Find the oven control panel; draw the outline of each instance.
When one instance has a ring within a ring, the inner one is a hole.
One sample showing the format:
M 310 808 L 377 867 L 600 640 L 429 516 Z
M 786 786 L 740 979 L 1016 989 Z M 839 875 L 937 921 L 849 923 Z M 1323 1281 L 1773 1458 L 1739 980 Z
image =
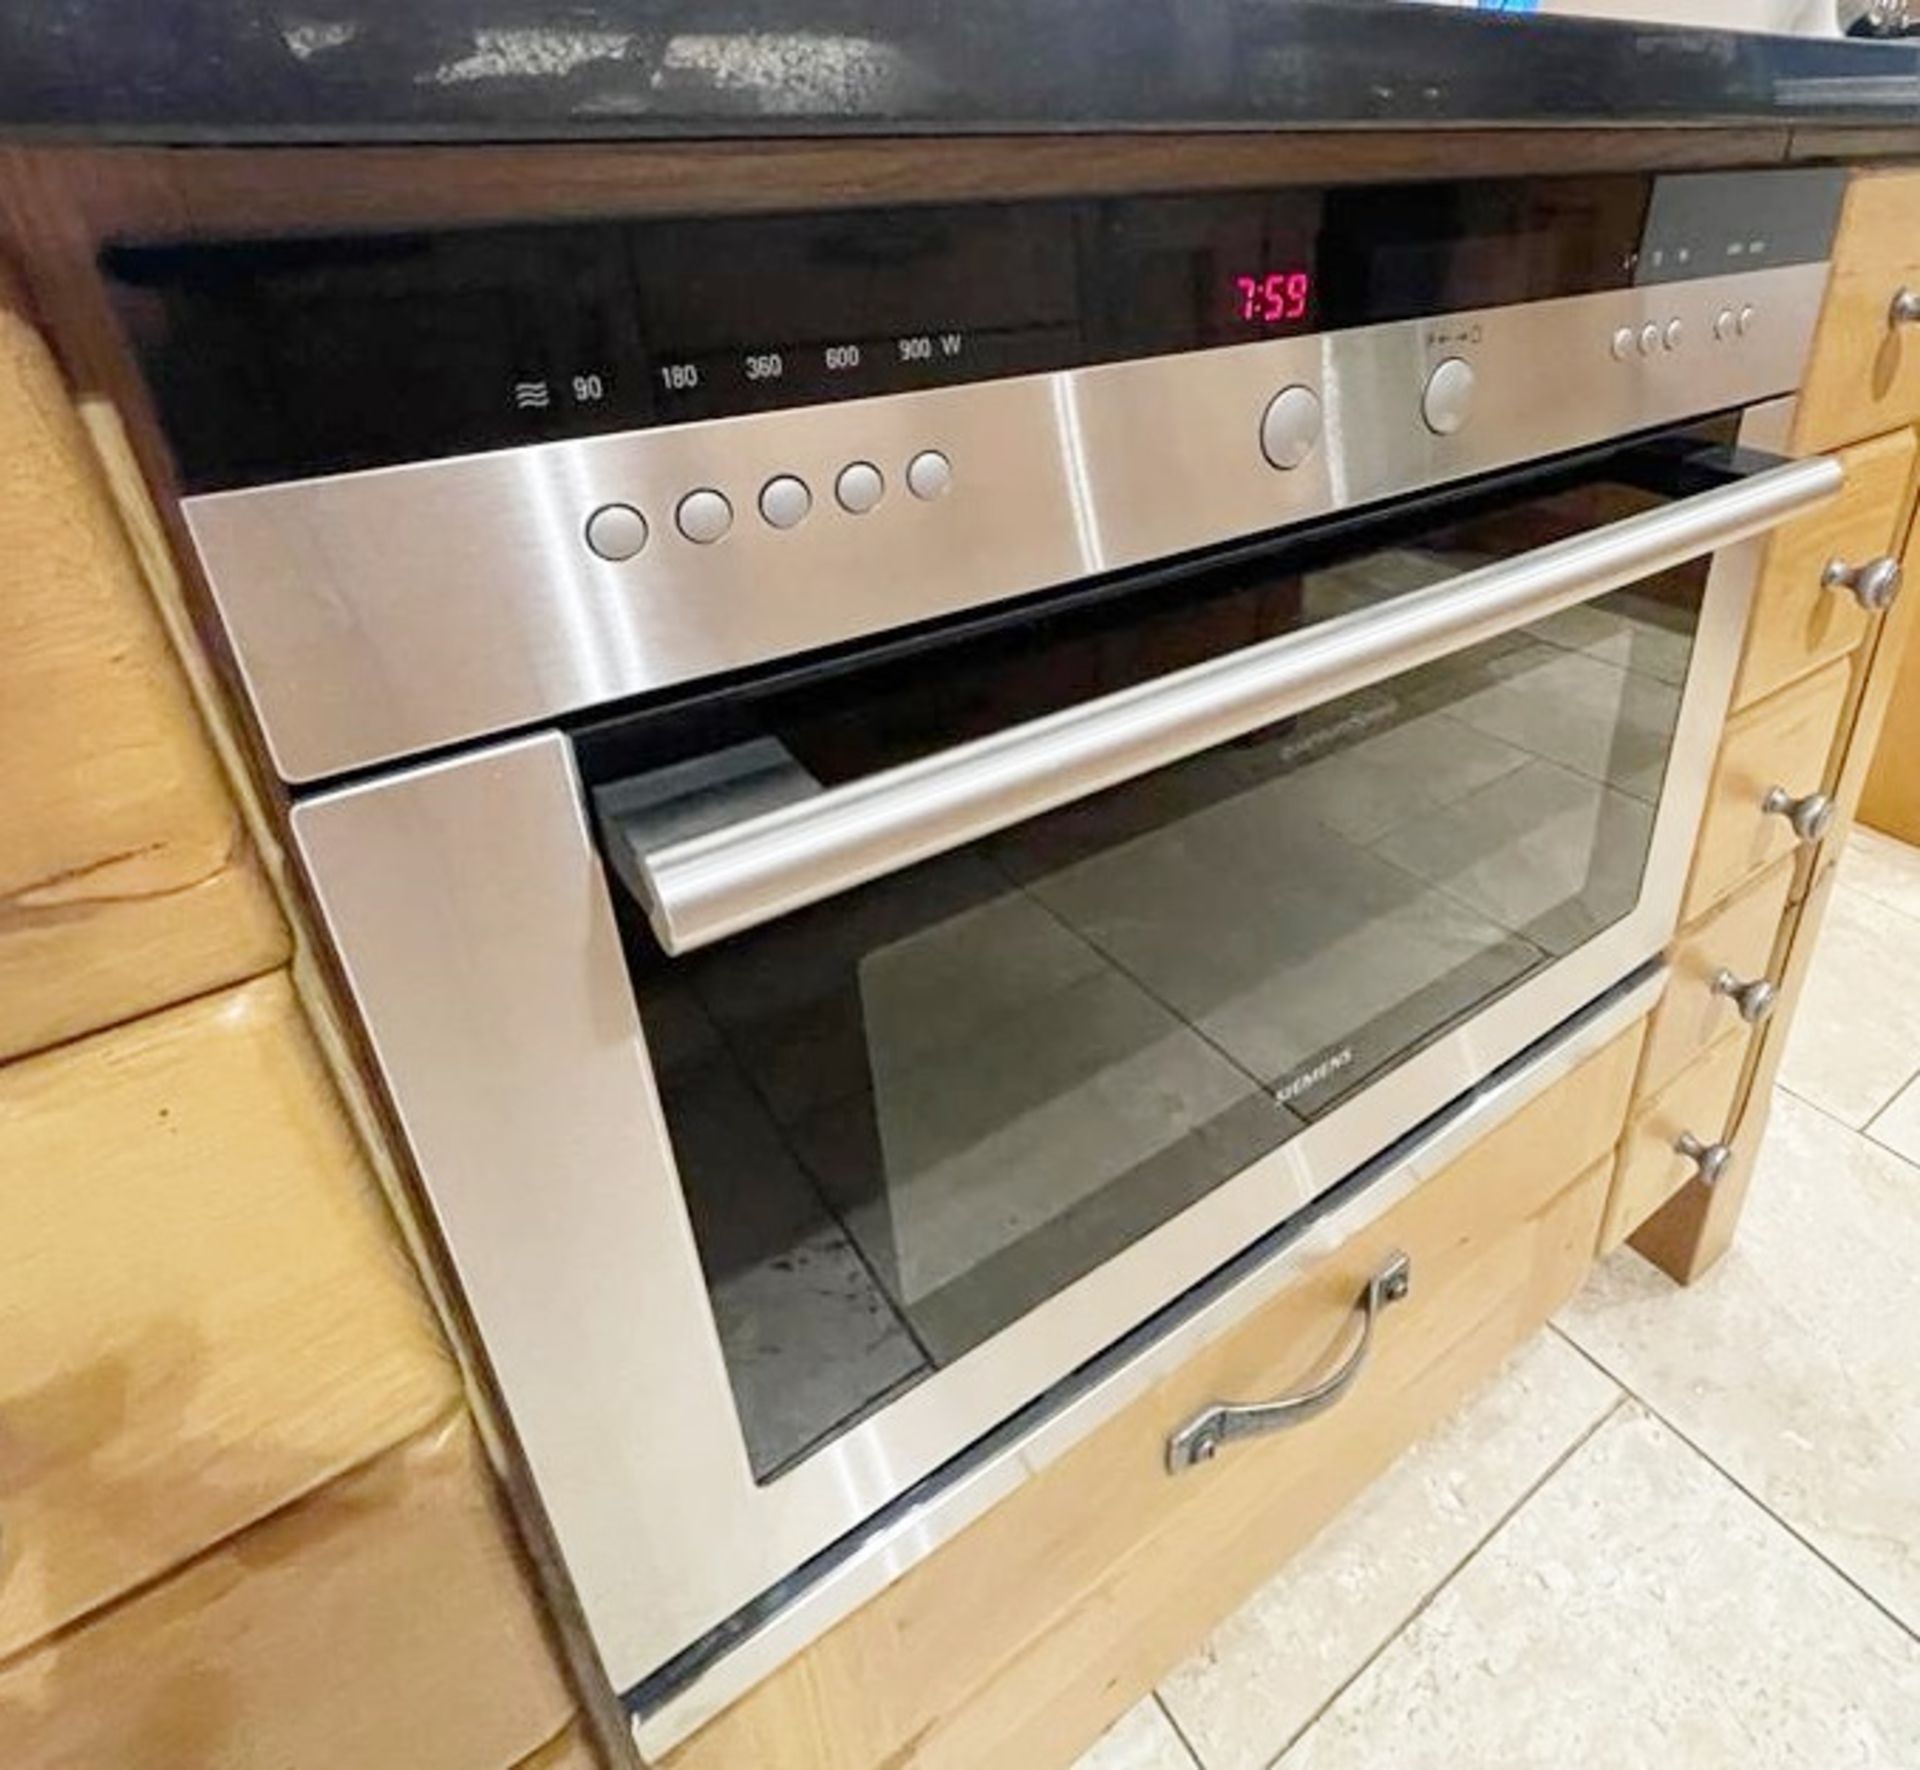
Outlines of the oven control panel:
M 1827 254 L 1844 174 L 1816 167 L 1756 173 L 1588 176 L 864 209 L 796 215 L 574 222 L 366 236 L 117 247 L 104 265 L 160 406 L 186 490 L 198 492 L 1152 357 L 1821 261 Z M 726 520 L 717 503 L 701 500 L 690 525 L 710 533 Z M 877 495 L 869 473 L 855 471 L 842 507 Z M 848 462 L 896 482 L 906 463 Z M 807 487 L 810 506 L 836 494 L 837 480 Z M 1443 408 L 1460 376 L 1450 370 L 1435 397 Z M 774 504 L 791 514 L 801 494 L 788 486 Z
M 1825 170 L 1773 173 L 1117 199 L 746 221 L 655 222 L 399 240 L 124 250 L 113 260 L 189 495 L 182 507 L 271 756 L 287 782 L 312 783 L 1279 532 L 1337 513 L 1793 392 L 1822 295 L 1841 183 Z

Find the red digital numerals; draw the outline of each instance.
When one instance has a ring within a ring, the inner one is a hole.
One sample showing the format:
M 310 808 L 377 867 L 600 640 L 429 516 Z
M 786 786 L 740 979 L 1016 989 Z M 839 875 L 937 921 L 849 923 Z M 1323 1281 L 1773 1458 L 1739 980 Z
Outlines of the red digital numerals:
M 1260 276 L 1241 274 L 1233 279 L 1237 298 L 1236 310 L 1241 321 L 1264 324 L 1279 324 L 1301 319 L 1305 315 L 1310 294 L 1310 275 L 1304 270 L 1268 271 Z

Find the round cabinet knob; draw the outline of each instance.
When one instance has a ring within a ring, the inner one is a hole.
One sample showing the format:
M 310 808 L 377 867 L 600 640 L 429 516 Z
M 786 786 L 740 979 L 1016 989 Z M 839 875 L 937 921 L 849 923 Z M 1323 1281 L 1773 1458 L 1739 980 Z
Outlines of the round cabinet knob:
M 759 507 L 763 520 L 776 529 L 787 530 L 797 526 L 810 513 L 811 493 L 805 481 L 794 475 L 782 474 L 771 479 L 762 487 L 759 497 Z
M 676 510 L 676 525 L 687 540 L 703 545 L 719 541 L 730 530 L 733 514 L 732 507 L 723 494 L 711 488 L 700 488 L 682 498 Z
M 1428 429 L 1439 436 L 1453 435 L 1463 428 L 1470 416 L 1475 384 L 1474 369 L 1465 359 L 1450 356 L 1438 364 L 1428 377 L 1422 399 L 1422 414 Z
M 1776 1006 L 1778 993 L 1775 985 L 1765 977 L 1743 982 L 1730 969 L 1720 968 L 1712 978 L 1710 986 L 1712 994 L 1730 999 L 1742 1020 L 1751 1025 L 1761 1024 L 1769 1018 Z
M 1850 566 L 1840 558 L 1831 559 L 1822 572 L 1821 584 L 1828 589 L 1846 589 L 1852 593 L 1862 609 L 1872 613 L 1880 612 L 1891 606 L 1900 591 L 1902 580 L 1902 568 L 1898 559 L 1883 554 L 1856 566 Z
M 1889 309 L 1889 325 L 1895 328 L 1920 322 L 1920 290 L 1902 286 L 1893 297 Z
M 603 560 L 618 563 L 634 557 L 645 547 L 649 534 L 648 524 L 640 511 L 630 505 L 614 503 L 597 508 L 589 517 L 585 526 L 585 540 L 591 551 Z
M 884 480 L 878 469 L 869 462 L 855 462 L 842 469 L 835 482 L 835 496 L 842 508 L 851 514 L 860 515 L 870 512 L 880 503 L 884 494 Z
M 1733 1148 L 1723 1141 L 1703 1142 L 1691 1132 L 1683 1132 L 1675 1141 L 1674 1147 L 1677 1152 L 1694 1163 L 1699 1181 L 1711 1187 L 1720 1180 L 1732 1158 Z
M 952 464 L 942 451 L 929 449 L 915 454 L 907 465 L 905 477 L 911 495 L 922 500 L 932 500 L 943 496 L 952 484 Z
M 1798 797 L 1791 795 L 1784 787 L 1776 785 L 1768 790 L 1761 802 L 1762 813 L 1782 816 L 1789 822 L 1796 836 L 1804 843 L 1810 844 L 1820 841 L 1831 825 L 1835 808 L 1830 797 L 1825 792 L 1816 792 Z
M 1297 468 L 1307 460 L 1319 443 L 1323 428 L 1322 404 L 1316 393 L 1303 385 L 1290 385 L 1274 395 L 1266 407 L 1261 420 L 1260 438 L 1263 455 L 1274 468 L 1285 471 Z

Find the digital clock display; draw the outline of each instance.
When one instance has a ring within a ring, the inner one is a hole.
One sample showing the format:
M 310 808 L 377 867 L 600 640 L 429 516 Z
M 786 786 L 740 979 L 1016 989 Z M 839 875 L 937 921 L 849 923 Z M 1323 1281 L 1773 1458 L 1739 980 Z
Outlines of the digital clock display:
M 1241 322 L 1263 326 L 1275 326 L 1299 322 L 1306 317 L 1312 293 L 1311 273 L 1301 267 L 1236 274 L 1232 280 L 1233 313 Z

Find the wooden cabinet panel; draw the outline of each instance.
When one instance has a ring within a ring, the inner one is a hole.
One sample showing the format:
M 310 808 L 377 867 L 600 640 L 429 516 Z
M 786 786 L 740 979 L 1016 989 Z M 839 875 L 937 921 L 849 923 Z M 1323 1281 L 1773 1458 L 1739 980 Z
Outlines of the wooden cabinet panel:
M 1911 844 L 1920 844 L 1920 644 L 1914 644 L 1910 628 L 1903 657 L 1898 660 L 1885 717 L 1859 806 L 1859 820 Z M 1920 595 L 1920 585 L 1907 592 Z
M 0 555 L 7 583 L 0 601 L 0 924 L 0 1057 L 40 1047 L 269 969 L 287 954 L 286 932 L 247 841 L 60 378 L 38 336 L 18 317 L 0 280 Z
M 1778 785 L 1798 797 L 1828 786 L 1834 742 L 1851 687 L 1850 661 L 1841 659 L 1729 720 L 1709 792 L 1682 914 L 1685 921 L 1692 921 L 1747 879 L 1796 849 L 1798 842 L 1787 818 L 1762 811 L 1762 803 L 1770 789 Z
M 409 1435 L 458 1404 L 459 1384 L 384 1216 L 285 975 L 275 975 L 0 1068 L 0 1574 L 0 1658 L 101 1605 Z
M 1641 1041 L 1633 1027 L 1279 1295 L 740 1700 L 668 1759 L 674 1770 L 868 1770 L 911 1763 L 917 1770 L 1064 1765 L 1132 1702 L 1570 1294 L 1587 1270 Z M 1211 1401 L 1270 1397 L 1296 1386 L 1346 1346 L 1357 1294 L 1393 1249 L 1412 1257 L 1411 1294 L 1382 1317 L 1368 1368 L 1338 1406 L 1297 1430 L 1227 1448 L 1214 1462 L 1175 1477 L 1164 1469 L 1166 1437 Z
M 94 1621 L 0 1668 L 0 1761 L 13 1770 L 489 1770 L 508 1768 L 563 1729 L 571 1707 L 492 1498 L 489 1475 L 466 1424 L 439 1426 L 267 1520 Z
M 1920 626 L 1920 599 L 1908 592 L 1880 622 L 1853 673 L 1858 689 L 1850 695 L 1833 791 L 1837 812 L 1833 831 L 1804 870 L 1809 880 L 1796 910 L 1792 910 L 1777 959 L 1780 1005 L 1761 1035 L 1740 1102 L 1734 1161 L 1714 1188 L 1689 1183 L 1633 1236 L 1634 1247 L 1680 1282 L 1692 1282 L 1713 1265 L 1731 1244 L 1753 1170 L 1797 1001 L 1811 967 L 1817 938 L 1834 883 L 1840 846 L 1856 805 L 1864 807 L 1863 793 L 1878 741 L 1897 729 L 1896 679 L 1914 672 L 1915 629 Z M 1906 564 L 1910 575 L 1920 568 L 1920 551 L 1907 536 Z M 1920 741 L 1920 720 L 1907 728 Z
M 1821 573 L 1836 559 L 1852 568 L 1895 551 L 1915 450 L 1914 432 L 1904 429 L 1840 451 L 1847 473 L 1845 490 L 1820 508 L 1781 529 L 1768 545 L 1756 590 L 1749 631 L 1733 698 L 1735 707 L 1746 707 L 1818 665 L 1858 648 L 1874 618 L 1848 590 L 1824 587 Z
M 605 1761 L 589 1741 L 582 1726 L 576 1724 L 523 1760 L 516 1770 L 603 1770 Z
M 1638 1088 L 1643 1095 L 1654 1092 L 1710 1044 L 1741 1023 L 1733 1000 L 1713 989 L 1714 979 L 1725 969 L 1743 983 L 1768 979 L 1795 872 L 1794 858 L 1786 857 L 1749 885 L 1718 906 L 1680 937 L 1670 952 L 1671 978 L 1662 1002 L 1651 1018 Z
M 1624 1137 L 1599 1241 L 1599 1252 L 1610 1252 L 1696 1173 L 1695 1164 L 1674 1147 L 1684 1133 L 1708 1145 L 1726 1135 L 1751 1042 L 1745 1027 L 1737 1027 L 1681 1072 L 1638 1110 Z
M 1811 451 L 1891 430 L 1920 419 L 1920 327 L 1894 325 L 1889 317 L 1893 299 L 1903 287 L 1920 290 L 1920 170 L 1891 170 L 1856 174 L 1849 187 L 1832 255 L 1832 272 L 1799 402 L 1794 434 L 1795 451 Z

